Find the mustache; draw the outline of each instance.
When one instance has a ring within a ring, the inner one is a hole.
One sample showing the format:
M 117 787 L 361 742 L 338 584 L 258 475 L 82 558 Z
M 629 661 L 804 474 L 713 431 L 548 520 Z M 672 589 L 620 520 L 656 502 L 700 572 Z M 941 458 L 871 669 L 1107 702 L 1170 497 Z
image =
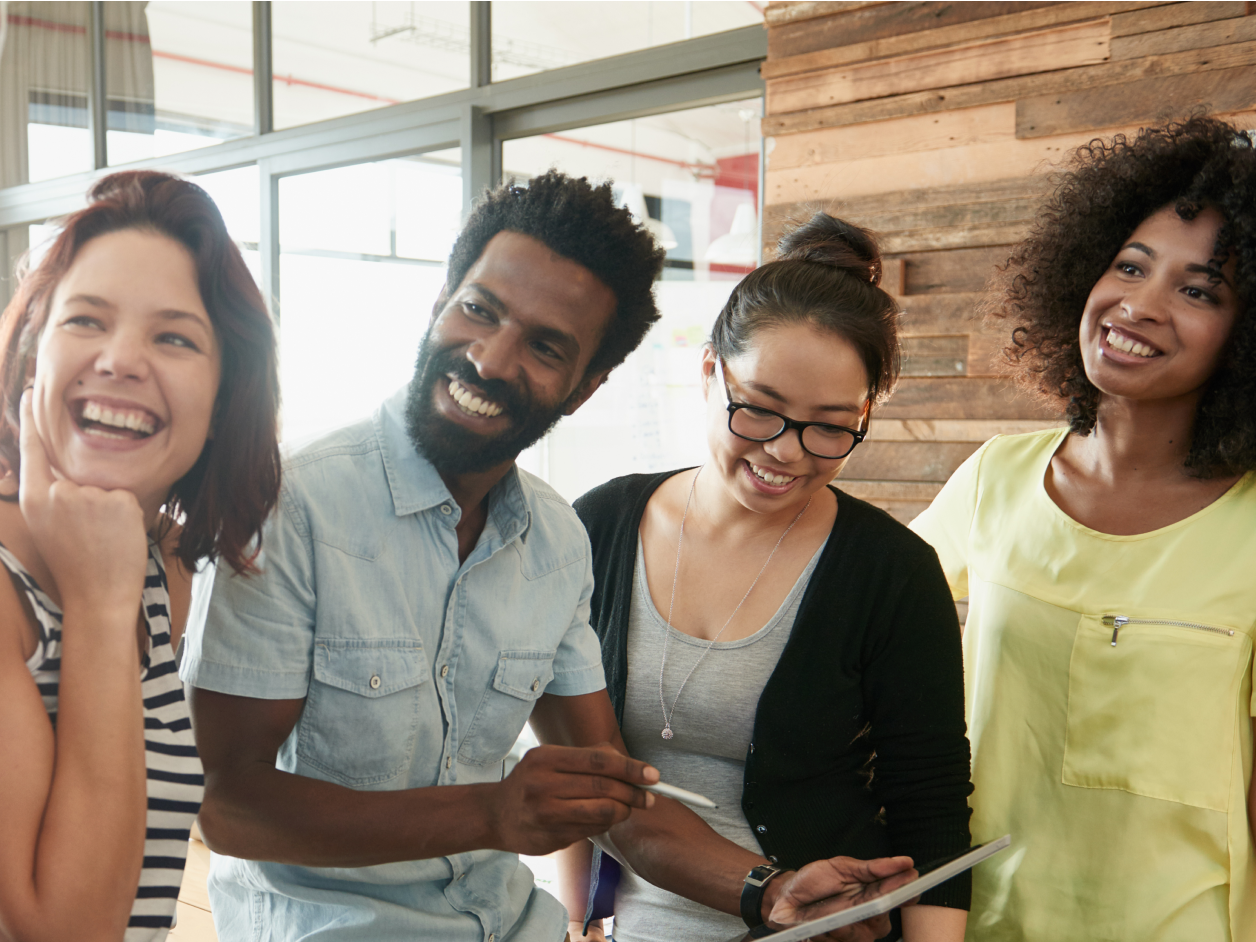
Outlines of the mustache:
M 504 412 L 518 416 L 527 415 L 533 404 L 532 397 L 525 391 L 506 381 L 498 379 L 486 379 L 480 376 L 475 368 L 468 360 L 449 351 L 438 351 L 433 357 L 430 367 L 432 374 L 441 377 L 452 377 L 467 386 L 478 390 L 482 396 L 503 407 Z

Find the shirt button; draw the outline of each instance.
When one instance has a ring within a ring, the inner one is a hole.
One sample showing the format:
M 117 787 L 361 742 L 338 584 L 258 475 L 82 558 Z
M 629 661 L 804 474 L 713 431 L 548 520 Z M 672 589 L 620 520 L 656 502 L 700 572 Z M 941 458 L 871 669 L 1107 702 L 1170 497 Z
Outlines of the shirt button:
M 755 827 L 756 833 L 762 834 L 766 832 L 766 826 L 761 824 Z
M 378 689 L 381 684 L 381 678 L 377 675 L 373 675 L 369 681 L 369 686 L 373 689 Z
M 751 742 L 749 746 L 749 752 L 750 754 L 754 754 L 755 750 L 755 746 L 753 742 Z
M 540 685 L 539 678 L 536 678 L 531 685 L 531 690 L 534 692 L 538 690 Z
M 440 676 L 443 678 L 447 676 L 449 668 L 447 664 L 441 666 L 440 672 Z
M 445 515 L 449 515 L 452 514 L 452 508 L 447 504 L 442 504 L 440 507 L 441 512 Z
M 459 873 L 455 879 L 459 882 L 463 881 L 465 877 L 465 873 Z
M 446 769 L 451 768 L 452 758 L 451 756 L 447 757 L 445 765 Z
M 487 942 L 495 942 L 495 935 L 494 933 L 490 933 L 487 938 Z

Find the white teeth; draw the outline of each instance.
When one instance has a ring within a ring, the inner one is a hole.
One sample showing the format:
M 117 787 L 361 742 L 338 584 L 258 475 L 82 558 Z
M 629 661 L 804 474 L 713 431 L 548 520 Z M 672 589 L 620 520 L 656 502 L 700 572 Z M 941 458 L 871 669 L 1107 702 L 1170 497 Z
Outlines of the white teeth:
M 154 424 L 140 412 L 118 410 L 117 412 L 94 401 L 88 400 L 84 405 L 82 416 L 84 420 L 96 422 L 105 425 L 136 431 L 147 436 L 155 431 Z M 99 432 L 108 437 L 119 437 L 107 433 Z
M 1156 355 L 1156 350 L 1122 334 L 1113 328 L 1109 328 L 1107 339 L 1108 345 L 1117 350 L 1141 357 L 1148 358 Z
M 470 414 L 492 417 L 499 415 L 503 412 L 503 407 L 474 395 L 456 380 L 451 380 L 448 389 L 450 395 L 464 411 Z
M 774 485 L 781 485 L 786 484 L 794 480 L 795 476 L 780 475 L 762 468 L 752 463 L 747 462 L 756 476 L 767 483 Z

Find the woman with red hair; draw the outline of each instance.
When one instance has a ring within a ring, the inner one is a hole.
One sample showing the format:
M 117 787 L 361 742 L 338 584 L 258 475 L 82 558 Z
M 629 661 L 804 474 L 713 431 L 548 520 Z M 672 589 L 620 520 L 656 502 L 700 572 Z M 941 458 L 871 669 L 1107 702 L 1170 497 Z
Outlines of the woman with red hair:
M 251 571 L 260 526 L 276 501 L 279 481 L 275 336 L 265 304 L 210 197 L 197 185 L 166 174 L 143 171 L 110 175 L 92 187 L 89 206 L 71 217 L 43 260 L 25 275 L 0 320 L 0 563 L 9 577 L 0 582 L 0 834 L 0 939 L 163 940 L 173 922 L 190 827 L 200 804 L 203 779 L 174 658 L 189 608 L 191 577 L 201 559 L 221 557 L 242 575 Z

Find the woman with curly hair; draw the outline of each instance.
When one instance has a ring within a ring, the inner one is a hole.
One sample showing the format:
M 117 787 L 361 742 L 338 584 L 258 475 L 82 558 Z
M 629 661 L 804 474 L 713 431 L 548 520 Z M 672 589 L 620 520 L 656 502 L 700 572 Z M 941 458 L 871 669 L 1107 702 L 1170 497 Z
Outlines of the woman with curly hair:
M 967 710 L 973 753 L 973 835 L 979 841 L 1011 832 L 1014 847 L 975 872 L 970 940 L 1256 939 L 1256 858 L 1252 836 L 1253 639 L 1256 635 L 1256 322 L 1249 314 L 1256 285 L 1256 152 L 1251 138 L 1218 119 L 1199 118 L 1081 147 L 1032 229 L 1002 269 L 987 315 L 1011 328 L 1006 355 L 1022 385 L 1057 402 L 1067 415 L 1067 428 L 990 440 L 960 468 L 912 527 L 936 547 L 955 596 L 971 598 L 964 643 Z
M 172 927 L 191 826 L 200 805 L 204 778 L 174 657 L 190 607 L 190 581 L 199 561 L 219 557 L 237 573 L 253 572 L 260 528 L 279 495 L 276 338 L 261 295 L 211 198 L 194 183 L 151 170 L 111 174 L 93 185 L 88 206 L 70 217 L 40 264 L 22 275 L 16 295 L 0 317 L 0 757 L 0 941 L 160 942 Z

